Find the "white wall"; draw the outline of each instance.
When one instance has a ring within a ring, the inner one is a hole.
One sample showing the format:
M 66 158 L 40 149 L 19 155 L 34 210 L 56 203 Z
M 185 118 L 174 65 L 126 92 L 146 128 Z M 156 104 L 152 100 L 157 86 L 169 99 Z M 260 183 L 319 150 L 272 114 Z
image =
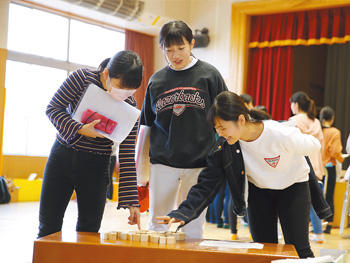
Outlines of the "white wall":
M 237 2 L 248 1 L 246 0 L 194 0 L 184 1 L 187 3 L 181 3 L 181 0 L 146 0 L 146 2 L 163 2 L 163 8 L 158 10 L 159 15 L 167 16 L 173 19 L 177 19 L 184 20 L 190 26 L 193 31 L 205 27 L 209 29 L 210 42 L 208 47 L 204 48 L 195 48 L 192 53 L 199 59 L 209 62 L 219 70 L 230 89 L 231 86 L 229 82 L 230 50 L 231 17 L 232 2 Z M 158 70 L 166 64 L 156 42 L 155 47 L 155 69 Z
M 231 0 L 191 0 L 190 17 L 190 23 L 193 30 L 197 29 L 201 29 L 205 27 L 209 29 L 210 42 L 208 47 L 204 48 L 196 48 L 193 52 L 197 57 L 210 63 L 216 67 L 221 73 L 225 79 L 228 79 L 229 73 L 229 55 L 230 39 L 231 17 Z

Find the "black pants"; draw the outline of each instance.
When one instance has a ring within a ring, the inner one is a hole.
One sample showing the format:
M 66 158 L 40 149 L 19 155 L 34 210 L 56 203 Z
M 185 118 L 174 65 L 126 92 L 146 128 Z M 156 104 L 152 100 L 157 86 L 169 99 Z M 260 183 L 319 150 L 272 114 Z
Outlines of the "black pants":
M 326 191 L 326 200 L 330 207 L 333 214 L 330 217 L 326 218 L 326 221 L 329 222 L 333 222 L 334 215 L 333 217 L 334 211 L 334 193 L 336 181 L 336 167 L 334 166 L 330 166 L 332 167 L 326 167 L 326 168 L 328 172 L 327 186 Z
M 297 183 L 285 189 L 281 190 L 261 189 L 250 183 L 249 184 L 248 211 L 248 216 L 250 231 L 255 242 L 278 243 L 277 222 L 279 217 L 286 245 L 287 244 L 293 244 L 295 247 L 300 258 L 314 257 L 310 247 L 308 234 L 310 203 L 310 195 L 308 182 Z
M 237 216 L 233 211 L 233 203 L 231 194 L 230 193 L 229 207 L 228 212 L 229 222 L 231 234 L 237 234 Z
M 76 231 L 93 232 L 98 232 L 101 222 L 105 205 L 107 186 L 109 182 L 108 169 L 110 161 L 110 156 L 101 155 L 73 150 L 61 144 L 56 141 L 52 148 L 45 168 L 42 188 L 41 193 L 39 217 L 39 230 L 38 237 L 42 237 L 57 232 L 61 230 L 64 215 L 66 208 L 74 190 L 76 190 L 78 207 L 78 219 L 76 227 Z
M 113 196 L 113 174 L 116 163 L 116 156 L 114 155 L 111 156 L 111 161 L 109 167 L 109 184 L 107 188 L 107 198 L 111 200 L 112 200 Z

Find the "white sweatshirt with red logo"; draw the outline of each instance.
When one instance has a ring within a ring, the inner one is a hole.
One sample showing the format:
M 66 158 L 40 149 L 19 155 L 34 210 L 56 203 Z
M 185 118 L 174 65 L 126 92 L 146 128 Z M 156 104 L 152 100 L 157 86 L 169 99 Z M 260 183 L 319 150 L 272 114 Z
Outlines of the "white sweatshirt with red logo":
M 262 134 L 256 140 L 249 142 L 239 140 L 240 143 L 244 161 L 246 173 L 249 182 L 260 188 L 280 190 L 289 187 L 295 183 L 308 181 L 309 167 L 306 161 L 305 157 L 321 150 L 320 142 L 314 136 L 301 133 L 298 128 L 288 126 L 272 120 L 263 121 L 264 127 Z

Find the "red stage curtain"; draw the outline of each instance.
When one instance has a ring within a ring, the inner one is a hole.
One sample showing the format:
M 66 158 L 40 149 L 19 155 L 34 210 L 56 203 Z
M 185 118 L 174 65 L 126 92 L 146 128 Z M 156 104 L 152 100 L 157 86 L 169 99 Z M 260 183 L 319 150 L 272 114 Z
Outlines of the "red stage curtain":
M 350 6 L 344 7 L 318 10 L 314 10 L 290 13 L 266 15 L 262 16 L 253 16 L 251 19 L 251 31 L 249 48 L 257 47 L 261 48 L 266 47 L 283 46 L 306 45 L 326 44 L 345 43 L 350 41 Z
M 250 50 L 249 59 L 248 84 L 247 93 L 252 96 L 255 105 L 264 105 L 269 113 L 270 113 L 273 119 L 278 120 L 287 120 L 290 115 L 290 107 L 289 98 L 291 98 L 293 74 L 293 47 L 274 47 L 272 48 L 255 48 Z
M 272 117 L 277 120 L 284 120 L 288 118 L 290 114 L 290 105 L 289 100 L 292 91 L 293 69 L 293 46 L 300 45 L 333 44 L 350 42 L 350 6 L 345 7 L 289 13 L 254 16 L 251 19 L 251 27 L 247 88 L 246 92 L 252 96 L 255 104 L 265 105 Z
M 149 79 L 154 72 L 154 37 L 140 33 L 128 30 L 125 30 L 125 50 L 132 50 L 138 53 L 142 61 L 144 67 L 144 71 L 143 78 L 141 85 L 138 89 L 134 96 L 137 101 L 137 108 L 141 109 L 143 102 Z

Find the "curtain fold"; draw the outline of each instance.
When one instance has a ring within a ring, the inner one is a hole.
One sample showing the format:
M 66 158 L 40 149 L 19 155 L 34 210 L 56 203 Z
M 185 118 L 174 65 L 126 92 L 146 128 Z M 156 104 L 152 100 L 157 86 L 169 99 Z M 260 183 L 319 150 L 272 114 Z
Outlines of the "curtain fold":
M 290 115 L 290 106 L 289 99 L 292 94 L 293 82 L 293 64 L 294 56 L 293 47 L 273 47 L 271 48 L 258 48 L 250 49 L 249 60 L 248 80 L 247 87 L 247 93 L 251 95 L 254 100 L 254 105 L 264 105 L 274 120 L 287 120 Z
M 262 16 L 253 16 L 251 19 L 251 31 L 249 48 L 253 48 L 258 47 L 260 48 L 279 46 L 312 45 L 343 43 L 350 42 L 350 6 L 344 7 L 316 10 L 279 14 L 266 15 Z
M 325 97 L 324 104 L 332 107 L 335 111 L 335 121 L 334 126 L 341 130 L 342 134 L 342 141 L 343 147 L 345 150 L 346 141 L 350 131 L 350 76 L 349 72 L 350 66 L 350 42 L 345 44 L 337 44 L 328 46 L 328 50 L 326 66 L 327 67 L 326 72 Z
M 154 72 L 154 37 L 133 31 L 127 30 L 125 32 L 125 49 L 134 51 L 138 53 L 142 61 L 144 67 L 143 78 L 141 85 L 137 90 L 134 96 L 137 102 L 137 108 L 141 109 L 143 102 L 149 79 Z

